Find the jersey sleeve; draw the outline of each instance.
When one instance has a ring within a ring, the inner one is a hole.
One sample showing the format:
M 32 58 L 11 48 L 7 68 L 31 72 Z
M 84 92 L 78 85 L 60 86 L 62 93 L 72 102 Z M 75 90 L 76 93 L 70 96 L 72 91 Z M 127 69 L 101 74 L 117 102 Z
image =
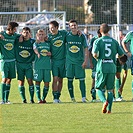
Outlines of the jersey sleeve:
M 35 43 L 37 42 L 33 43 L 33 49 L 37 49 L 37 43 Z
M 132 37 L 133 37 L 133 32 L 131 31 L 132 32 L 128 32 L 125 37 L 124 36 L 123 42 L 126 43 L 130 42 Z

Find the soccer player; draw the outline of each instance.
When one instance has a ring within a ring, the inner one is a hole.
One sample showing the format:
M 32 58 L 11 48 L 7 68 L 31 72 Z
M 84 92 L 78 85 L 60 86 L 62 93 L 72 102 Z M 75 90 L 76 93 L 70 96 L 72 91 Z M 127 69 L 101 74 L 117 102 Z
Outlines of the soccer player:
M 2 96 L 2 100 L 1 104 L 10 104 L 10 102 L 8 100 L 10 91 L 11 81 L 14 78 L 16 78 L 15 63 L 15 53 L 14 48 L 15 40 L 19 35 L 15 32 L 17 31 L 18 23 L 14 22 L 9 22 L 9 25 L 8 23 L 6 31 L 1 32 L 0 39 L 1 37 L 0 42 L 0 48 L 1 58 L 0 56 L 1 62 L 2 79 L 1 88 Z
M 59 23 L 56 21 L 51 21 L 49 24 L 49 29 L 51 33 L 50 33 L 48 37 L 51 44 L 51 52 L 52 56 L 51 57 L 52 67 L 53 83 L 52 81 L 53 97 L 54 101 L 52 102 L 57 103 L 61 102 L 60 101 L 60 97 L 63 84 L 63 79 L 66 75 L 65 65 L 66 57 L 66 50 L 65 39 L 67 32 L 68 31 L 62 30 L 58 30 L 59 26 Z
M 122 42 L 122 45 L 125 52 L 128 56 L 129 58 L 130 56 L 131 62 L 131 75 L 133 75 L 133 31 L 131 31 L 127 33 Z M 133 78 L 132 80 L 132 102 L 133 100 Z M 130 44 L 129 51 L 127 45 L 128 44 Z M 129 42 L 130 43 L 128 43 L 128 42 Z
M 68 88 L 69 92 L 72 102 L 76 102 L 74 95 L 73 81 L 74 77 L 75 79 L 79 79 L 80 89 L 82 97 L 82 102 L 86 102 L 86 94 L 85 77 L 85 69 L 88 63 L 88 46 L 86 38 L 84 34 L 83 33 L 80 37 L 77 32 L 78 30 L 78 25 L 76 20 L 70 20 L 69 22 L 69 26 L 71 31 L 66 37 L 66 70 L 66 75 L 68 79 Z
M 117 41 L 110 37 L 108 33 L 109 31 L 109 27 L 106 23 L 102 23 L 100 27 L 100 32 L 102 35 L 103 36 L 96 40 L 95 40 L 92 51 L 93 55 L 93 57 L 97 59 L 96 75 L 95 78 L 95 85 L 96 91 L 100 99 L 103 103 L 102 113 L 111 113 L 113 97 L 113 92 L 115 79 L 116 69 L 116 54 L 118 53 L 119 56 L 123 57 L 124 54 Z M 107 95 L 107 99 L 105 96 L 102 91 L 103 87 L 104 89 L 106 85 Z
M 124 64 L 123 65 L 119 58 L 117 58 L 116 63 L 116 74 L 115 78 L 116 76 L 115 81 L 115 99 L 116 97 L 115 101 L 123 101 L 122 95 L 123 89 L 127 76 L 128 72 L 128 68 L 126 63 Z M 121 77 L 122 69 L 123 71 L 122 79 Z
M 41 103 L 46 103 L 46 100 L 45 100 L 49 90 L 49 83 L 51 80 L 51 72 L 50 74 L 51 68 L 51 60 L 50 43 L 48 42 L 46 42 L 47 37 L 45 32 L 43 31 L 45 30 L 39 29 L 37 32 L 36 36 L 37 40 L 40 43 L 35 42 L 33 46 L 34 52 L 36 53 L 34 65 L 34 77 L 36 89 L 36 94 L 38 101 L 39 105 Z M 42 97 L 41 99 L 40 84 L 43 79 L 44 84 Z
M 95 81 L 96 67 L 97 61 L 92 55 L 92 49 L 94 41 L 102 36 L 100 32 L 100 29 L 98 29 L 97 34 L 97 36 L 95 36 L 90 40 L 89 49 L 89 55 L 90 67 L 92 70 L 92 77 L 91 75 L 92 79 L 92 85 L 90 93 L 91 91 L 92 101 L 92 102 L 96 101 L 96 91 L 94 85 L 95 85 Z
M 32 64 L 34 60 L 35 56 L 33 48 L 33 44 L 35 41 L 35 40 L 31 38 L 31 31 L 29 27 L 25 27 L 22 29 L 21 38 L 23 39 L 20 43 L 19 39 L 16 40 L 15 45 L 16 61 L 17 73 L 17 77 L 19 86 L 18 87 L 22 100 L 23 103 L 27 103 L 27 100 L 25 94 L 25 85 L 24 87 L 25 77 L 26 77 L 29 87 L 30 99 L 30 103 L 34 103 L 34 92 L 33 75 L 33 69 Z

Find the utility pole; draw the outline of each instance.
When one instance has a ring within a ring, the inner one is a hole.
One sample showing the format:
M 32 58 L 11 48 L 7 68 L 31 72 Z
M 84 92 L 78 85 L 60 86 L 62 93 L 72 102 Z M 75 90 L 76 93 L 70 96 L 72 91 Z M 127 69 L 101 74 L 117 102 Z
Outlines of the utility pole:
M 56 0 L 53 0 L 53 10 L 56 11 Z
M 41 12 L 41 0 L 38 0 L 38 12 Z

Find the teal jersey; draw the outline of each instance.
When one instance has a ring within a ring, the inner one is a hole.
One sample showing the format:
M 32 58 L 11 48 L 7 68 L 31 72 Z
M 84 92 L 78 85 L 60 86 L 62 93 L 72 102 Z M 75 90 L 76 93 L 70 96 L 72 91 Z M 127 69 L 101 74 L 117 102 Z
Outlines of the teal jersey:
M 16 60 L 21 63 L 32 63 L 34 61 L 35 55 L 33 48 L 33 43 L 34 45 L 35 40 L 30 38 L 30 39 L 25 41 L 25 39 L 23 42 L 19 42 L 19 39 L 16 39 L 15 46 L 15 50 Z
M 131 42 L 130 43 L 130 51 L 133 56 L 133 31 L 131 31 L 127 33 L 123 40 L 124 42 L 125 43 Z
M 82 34 L 81 36 L 77 35 L 73 35 L 71 32 L 67 34 L 66 39 L 66 46 L 67 50 L 65 51 L 67 51 L 66 56 L 66 61 L 69 63 L 76 64 L 83 63 L 84 59 L 84 49 L 89 47 L 88 46 L 85 36 L 85 35 Z
M 104 73 L 116 73 L 116 55 L 118 52 L 118 55 L 122 56 L 124 54 L 122 50 L 119 45 L 119 43 L 114 39 L 108 36 L 105 36 L 101 37 L 98 39 L 94 41 L 94 45 L 92 51 L 92 53 L 97 53 L 97 54 L 99 53 L 97 64 L 96 72 L 97 71 L 102 71 Z
M 33 48 L 34 46 L 34 50 L 36 48 L 40 54 L 40 58 L 37 57 L 37 55 L 35 55 L 34 69 L 38 70 L 39 69 L 51 69 L 51 60 L 50 59 L 51 57 L 46 55 L 46 52 L 50 52 L 51 51 L 50 48 L 50 43 L 48 42 L 42 42 L 38 44 L 35 42 Z
M 65 42 L 65 38 L 67 34 L 67 31 L 63 30 L 59 30 L 58 32 L 59 33 L 55 35 L 49 34 L 49 37 L 48 37 L 51 44 L 51 49 L 52 57 L 51 55 L 52 60 L 60 60 L 65 59 L 66 55 L 66 49 Z
M 0 39 L 0 50 L 1 54 L 0 59 L 5 60 L 14 60 L 15 58 L 15 49 L 14 51 L 15 39 L 19 36 L 21 35 L 16 34 L 16 33 L 12 35 L 8 35 L 6 32 L 6 31 L 0 33 L 4 36 L 4 39 Z

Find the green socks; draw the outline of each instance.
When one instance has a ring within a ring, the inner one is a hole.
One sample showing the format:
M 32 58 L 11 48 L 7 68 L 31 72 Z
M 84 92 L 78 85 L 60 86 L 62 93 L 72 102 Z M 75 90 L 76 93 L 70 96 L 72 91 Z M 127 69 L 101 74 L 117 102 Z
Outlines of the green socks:
M 9 102 L 8 101 L 10 90 L 10 84 L 6 84 L 5 97 L 5 102 Z
M 23 101 L 26 100 L 25 93 L 25 87 L 23 86 L 19 86 L 18 88 L 22 99 Z
M 5 101 L 5 96 L 6 84 L 5 83 L 1 83 L 1 93 L 2 101 L 6 102 Z
M 49 87 L 44 86 L 43 91 L 43 95 L 42 100 L 45 100 L 49 90 Z
M 34 86 L 32 85 L 33 86 L 29 86 L 30 99 L 30 101 L 34 101 Z
M 115 81 L 115 92 L 116 98 L 122 97 L 121 96 L 121 95 L 118 91 L 120 87 L 121 83 L 121 80 L 116 78 Z
M 102 90 L 98 89 L 96 89 L 96 92 L 101 102 L 102 100 L 103 103 L 106 102 L 106 99 L 104 94 Z
M 40 94 L 40 86 L 37 85 L 35 86 L 36 90 L 36 94 L 38 101 L 41 101 Z
M 73 79 L 68 79 L 68 89 L 71 99 L 74 98 L 74 94 L 73 85 Z
M 83 79 L 84 80 L 79 80 L 80 82 L 80 89 L 82 97 L 82 98 L 85 97 L 86 97 L 86 91 L 85 80 Z
M 95 91 L 94 86 L 91 90 L 92 101 L 93 100 L 97 99 L 96 98 L 96 89 Z
M 54 100 L 58 100 L 58 91 L 54 91 L 52 92 L 53 94 L 53 98 Z
M 113 99 L 113 92 L 108 92 L 107 96 L 108 106 L 108 110 L 111 111 Z

